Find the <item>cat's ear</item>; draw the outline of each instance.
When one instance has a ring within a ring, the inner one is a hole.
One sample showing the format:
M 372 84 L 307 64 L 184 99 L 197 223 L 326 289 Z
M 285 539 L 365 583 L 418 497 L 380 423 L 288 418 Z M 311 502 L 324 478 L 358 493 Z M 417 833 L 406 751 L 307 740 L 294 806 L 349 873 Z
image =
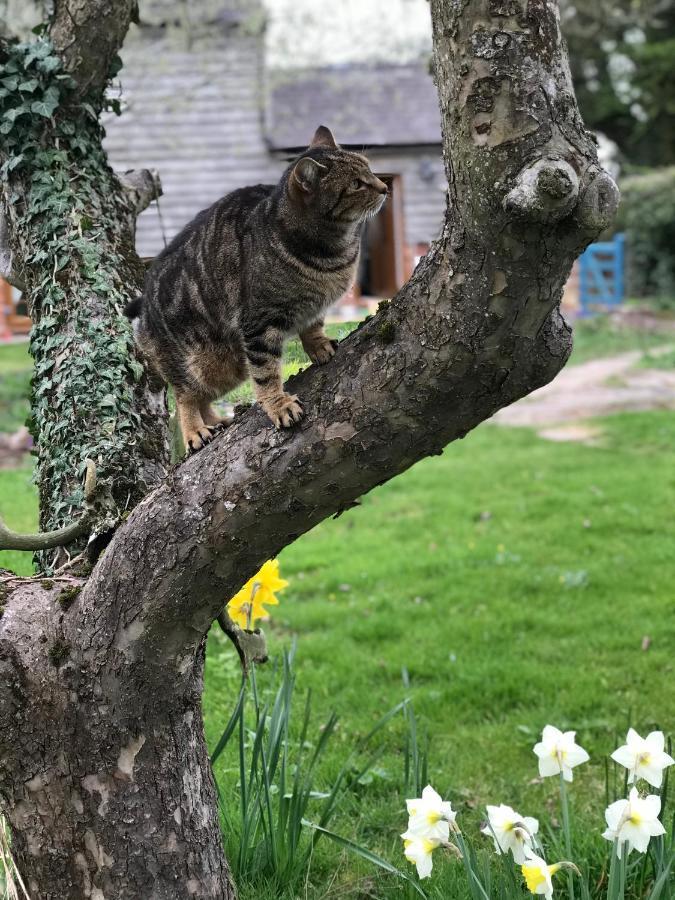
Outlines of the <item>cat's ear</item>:
M 340 149 L 330 129 L 323 125 L 319 125 L 310 144 L 310 149 L 318 148 L 331 149 Z
M 327 167 L 319 163 L 315 160 L 309 157 L 303 157 L 298 161 L 293 170 L 293 179 L 300 189 L 307 193 L 311 193 L 315 191 L 323 172 L 327 171 Z

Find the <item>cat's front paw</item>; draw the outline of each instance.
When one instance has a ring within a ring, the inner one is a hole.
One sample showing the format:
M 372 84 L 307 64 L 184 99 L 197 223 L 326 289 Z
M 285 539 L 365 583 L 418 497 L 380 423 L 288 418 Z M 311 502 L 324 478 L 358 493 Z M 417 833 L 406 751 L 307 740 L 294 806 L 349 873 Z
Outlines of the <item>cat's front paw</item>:
M 273 423 L 278 428 L 288 428 L 300 421 L 304 414 L 303 408 L 296 395 L 281 394 L 278 398 L 265 401 L 263 405 L 265 411 Z
M 338 345 L 338 341 L 330 339 L 324 335 L 322 338 L 314 341 L 310 347 L 305 349 L 312 363 L 322 365 L 328 363 L 335 354 Z
M 189 431 L 184 434 L 184 440 L 187 453 L 190 454 L 198 451 L 204 447 L 212 440 L 216 432 L 216 427 L 204 425 Z

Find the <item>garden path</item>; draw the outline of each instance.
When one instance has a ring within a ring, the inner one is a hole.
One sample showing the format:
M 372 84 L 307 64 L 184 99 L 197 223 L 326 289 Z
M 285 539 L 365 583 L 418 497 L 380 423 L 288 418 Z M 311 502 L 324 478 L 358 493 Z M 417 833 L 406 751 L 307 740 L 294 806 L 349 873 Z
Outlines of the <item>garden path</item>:
M 550 383 L 514 404 L 499 411 L 491 421 L 500 425 L 536 428 L 540 436 L 553 440 L 574 440 L 592 443 L 602 433 L 600 428 L 585 421 L 623 411 L 641 411 L 655 409 L 675 409 L 675 371 L 666 369 L 637 368 L 644 354 L 639 350 L 567 367 Z M 673 351 L 672 345 L 649 350 L 652 357 Z

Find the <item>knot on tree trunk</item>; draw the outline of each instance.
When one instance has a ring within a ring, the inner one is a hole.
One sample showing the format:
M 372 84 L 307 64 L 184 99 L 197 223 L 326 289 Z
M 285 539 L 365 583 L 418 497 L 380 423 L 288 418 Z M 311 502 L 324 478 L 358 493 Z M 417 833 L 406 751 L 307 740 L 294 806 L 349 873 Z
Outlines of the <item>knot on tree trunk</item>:
M 608 227 L 613 220 L 619 204 L 620 194 L 618 187 L 609 174 L 603 170 L 598 170 L 581 195 L 576 214 L 577 221 L 584 231 L 596 234 Z
M 162 195 L 162 187 L 159 173 L 153 169 L 141 169 L 139 170 L 130 170 L 123 173 L 118 173 L 117 177 L 124 190 L 132 202 L 136 215 L 139 214 Z
M 518 175 L 514 186 L 504 198 L 503 205 L 505 210 L 535 222 L 552 224 L 569 215 L 576 206 L 579 194 L 579 178 L 570 164 L 563 160 L 544 158 L 522 169 Z

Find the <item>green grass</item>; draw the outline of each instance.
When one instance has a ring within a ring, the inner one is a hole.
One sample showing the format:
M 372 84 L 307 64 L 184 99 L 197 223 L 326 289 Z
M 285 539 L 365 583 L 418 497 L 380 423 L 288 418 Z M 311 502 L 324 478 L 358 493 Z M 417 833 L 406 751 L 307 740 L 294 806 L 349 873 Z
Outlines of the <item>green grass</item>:
M 29 532 L 37 529 L 37 498 L 36 487 L 32 481 L 32 465 L 28 462 L 19 469 L 0 469 L 0 514 L 12 530 L 23 532 Z M 6 568 L 23 575 L 29 575 L 33 573 L 32 553 L 17 551 L 0 551 L 0 568 Z
M 672 733 L 675 716 L 674 662 L 675 630 L 673 528 L 675 501 L 675 416 L 656 411 L 605 418 L 603 447 L 548 443 L 526 430 L 481 426 L 463 440 L 363 498 L 363 505 L 318 527 L 281 553 L 282 574 L 291 582 L 266 630 L 273 658 L 297 636 L 298 692 L 312 688 L 317 725 L 335 709 L 341 722 L 319 773 L 319 787 L 328 788 L 352 746 L 389 707 L 410 696 L 422 727 L 430 736 L 430 780 L 454 805 L 468 831 L 476 832 L 484 803 L 505 803 L 540 818 L 556 814 L 557 784 L 536 782 L 536 761 L 531 749 L 545 723 L 576 729 L 579 742 L 591 753 L 591 763 L 577 770 L 571 803 L 579 824 L 575 851 L 580 858 L 603 853 L 604 759 L 630 723 L 643 732 L 658 726 Z M 387 728 L 377 773 L 369 784 L 353 786 L 331 828 L 404 867 L 398 836 L 405 826 L 402 782 L 404 725 L 399 719 Z M 317 846 L 307 878 L 290 897 L 406 897 L 399 884 L 325 841 Z M 239 687 L 238 663 L 229 645 L 215 629 L 209 639 L 204 709 L 207 738 L 213 748 L 230 715 Z M 35 527 L 35 496 L 28 468 L 0 472 L 0 509 L 13 528 Z M 431 882 L 431 896 L 463 900 L 467 892 L 456 864 L 446 863 Z M 228 750 L 218 762 L 217 775 L 230 805 L 236 802 L 236 761 Z M 593 355 L 620 350 L 599 327 L 577 332 L 595 343 Z M 241 900 L 266 900 L 276 895 L 274 885 L 242 884 Z M 30 572 L 30 554 L 0 554 L 0 565 Z M 276 678 L 269 665 L 258 672 L 262 689 L 272 690 Z
M 477 827 L 483 804 L 507 802 L 525 814 L 543 815 L 557 795 L 556 783 L 533 784 L 537 763 L 531 749 L 546 722 L 574 729 L 593 759 L 575 778 L 572 803 L 584 826 L 597 835 L 604 825 L 604 756 L 613 750 L 629 722 L 644 730 L 657 726 L 673 730 L 675 693 L 672 687 L 675 626 L 673 591 L 672 510 L 675 504 L 675 416 L 659 412 L 604 419 L 608 443 L 602 448 L 546 443 L 526 431 L 481 427 L 462 441 L 364 498 L 362 507 L 321 525 L 281 554 L 282 572 L 291 582 L 268 629 L 272 651 L 298 636 L 298 685 L 311 689 L 323 718 L 334 708 L 341 718 L 341 738 L 325 771 L 328 782 L 356 737 L 364 734 L 384 711 L 408 695 L 431 737 L 430 777 L 438 790 L 453 799 L 472 828 Z M 380 765 L 386 774 L 347 805 L 335 828 L 402 865 L 396 837 L 404 824 L 400 784 L 403 725 L 391 726 Z M 228 716 L 239 682 L 231 651 L 214 632 L 210 642 L 204 703 L 208 738 L 213 744 Z M 361 865 L 345 859 L 339 883 L 348 885 L 365 873 Z M 221 786 L 234 792 L 236 779 L 225 763 L 219 774 Z M 339 854 L 324 846 L 319 865 L 337 866 Z M 380 878 L 377 897 L 396 896 L 393 886 Z
M 569 364 L 578 364 L 597 358 L 609 356 L 633 350 L 640 350 L 646 353 L 651 348 L 665 345 L 675 342 L 675 333 L 659 328 L 651 330 L 640 330 L 622 325 L 609 317 L 600 315 L 594 318 L 578 320 L 574 325 L 574 347 Z
M 644 353 L 639 365 L 643 368 L 671 370 L 675 368 L 675 348 L 664 353 L 655 354 L 648 351 Z

